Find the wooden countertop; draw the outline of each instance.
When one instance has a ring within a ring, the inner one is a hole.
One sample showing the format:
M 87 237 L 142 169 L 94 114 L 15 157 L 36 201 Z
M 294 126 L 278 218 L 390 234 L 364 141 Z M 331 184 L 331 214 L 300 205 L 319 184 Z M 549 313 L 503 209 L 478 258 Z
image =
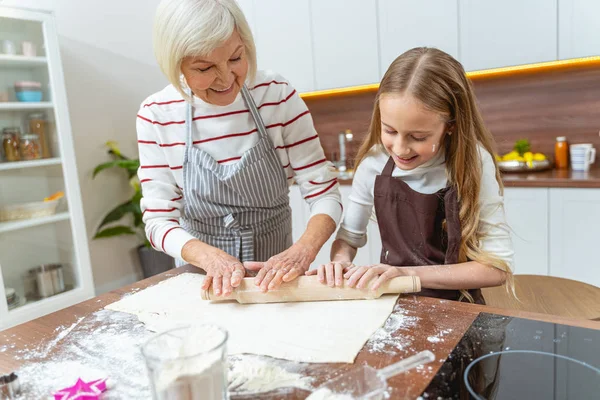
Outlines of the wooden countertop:
M 369 364 L 378 369 L 425 349 L 431 350 L 436 356 L 436 361 L 423 368 L 392 378 L 388 381 L 392 398 L 416 398 L 423 392 L 460 339 L 480 312 L 486 312 L 582 327 L 600 330 L 600 323 L 596 322 L 499 309 L 483 306 L 409 295 L 400 297 L 393 313 L 419 322 L 393 332 L 392 336 L 402 339 L 408 339 L 402 349 L 391 348 L 384 352 L 373 352 L 365 346 L 358 355 L 354 365 Z M 60 327 L 73 324 L 127 295 L 184 272 L 196 272 L 197 268 L 185 266 L 110 292 L 54 313 L 0 332 L 0 374 L 5 374 L 17 370 L 29 362 L 22 355 L 34 346 L 49 348 L 47 358 L 51 359 L 57 348 L 55 338 Z M 341 364 L 307 364 L 303 373 L 314 378 L 313 385 L 317 385 L 342 371 L 352 368 L 353 365 Z M 268 395 L 260 395 L 261 399 L 303 399 L 310 393 L 299 389 L 292 390 L 287 389 L 283 391 L 275 391 Z M 439 336 L 443 330 L 443 340 L 431 340 L 431 337 Z M 253 398 L 249 396 L 236 396 L 232 398 Z
M 503 173 L 503 179 L 505 187 L 539 187 L 562 188 L 600 188 L 600 168 L 596 167 L 587 172 L 581 172 L 569 170 L 562 170 L 554 169 L 546 171 L 542 171 L 533 173 Z
M 600 188 L 600 166 L 592 168 L 587 172 L 579 172 L 570 170 L 560 170 L 554 169 L 546 171 L 527 173 L 503 173 L 502 176 L 505 187 L 521 187 L 544 188 Z M 340 184 L 345 185 L 352 185 L 352 179 L 346 180 L 339 180 Z

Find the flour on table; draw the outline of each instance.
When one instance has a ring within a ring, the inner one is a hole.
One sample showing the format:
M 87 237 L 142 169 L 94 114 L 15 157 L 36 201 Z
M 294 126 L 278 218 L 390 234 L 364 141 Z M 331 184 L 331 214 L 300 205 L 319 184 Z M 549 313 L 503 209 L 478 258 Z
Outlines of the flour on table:
M 369 352 L 374 353 L 397 354 L 398 351 L 409 351 L 414 339 L 413 336 L 408 332 L 416 325 L 420 318 L 415 316 L 408 316 L 404 314 L 407 312 L 397 305 L 394 311 L 387 320 L 384 325 L 375 331 L 368 341 L 366 345 Z
M 444 336 L 452 332 L 452 329 L 444 329 L 446 330 L 442 330 L 436 335 L 430 336 L 426 339 L 430 342 L 433 343 L 443 342 L 444 340 Z
M 169 279 L 105 307 L 106 309 L 136 314 L 149 330 L 159 332 L 179 326 L 198 324 L 215 324 L 227 330 L 229 334 L 227 346 L 229 354 L 255 354 L 301 362 L 330 363 L 338 362 L 351 363 L 368 339 L 388 318 L 397 299 L 398 295 L 387 295 L 375 300 L 336 301 L 258 304 L 239 304 L 235 302 L 210 302 L 201 299 L 201 287 L 204 276 L 199 274 L 185 273 Z
M 272 360 L 268 361 L 261 357 L 249 355 L 240 357 L 236 356 L 229 358 L 229 371 L 228 376 L 230 393 L 242 393 L 246 392 L 255 393 L 262 393 L 285 387 L 295 387 L 303 389 L 310 389 L 312 378 L 303 376 L 299 373 L 287 371 L 277 360 Z

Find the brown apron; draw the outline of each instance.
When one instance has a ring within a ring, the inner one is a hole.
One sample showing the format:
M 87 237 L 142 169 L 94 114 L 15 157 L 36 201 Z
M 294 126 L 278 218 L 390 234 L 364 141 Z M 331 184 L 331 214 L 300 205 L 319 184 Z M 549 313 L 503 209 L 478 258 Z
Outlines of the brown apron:
M 458 263 L 461 234 L 458 197 L 455 186 L 449 186 L 432 194 L 425 194 L 414 191 L 403 180 L 391 177 L 395 164 L 391 156 L 381 174 L 376 177 L 374 189 L 374 205 L 380 231 L 382 246 L 380 263 L 400 267 L 454 264 Z M 417 294 L 421 295 L 451 300 L 461 300 L 461 293 L 457 290 L 424 289 Z M 480 289 L 468 290 L 477 304 L 485 304 Z

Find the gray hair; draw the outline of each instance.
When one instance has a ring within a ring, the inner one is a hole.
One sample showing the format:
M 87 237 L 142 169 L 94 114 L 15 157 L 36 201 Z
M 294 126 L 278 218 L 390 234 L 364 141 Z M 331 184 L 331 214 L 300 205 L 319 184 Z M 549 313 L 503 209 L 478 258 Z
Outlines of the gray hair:
M 257 68 L 256 51 L 253 36 L 247 21 L 236 0 L 162 0 L 157 8 L 154 22 L 153 37 L 154 53 L 160 68 L 170 82 L 182 95 L 185 99 L 189 99 L 183 86 L 185 82 L 181 78 L 181 63 L 184 58 L 190 56 L 203 56 L 208 54 L 225 42 L 236 29 L 244 45 L 249 67 L 248 75 L 250 82 L 254 80 Z

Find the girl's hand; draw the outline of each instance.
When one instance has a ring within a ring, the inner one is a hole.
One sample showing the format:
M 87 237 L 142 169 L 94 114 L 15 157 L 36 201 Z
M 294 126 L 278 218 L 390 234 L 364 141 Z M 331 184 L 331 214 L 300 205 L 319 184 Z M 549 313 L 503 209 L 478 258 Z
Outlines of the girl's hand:
M 349 261 L 333 261 L 329 263 L 324 265 L 320 265 L 317 269 L 307 271 L 305 275 L 318 275 L 318 279 L 322 284 L 326 284 L 330 287 L 339 287 L 343 286 L 344 273 L 348 271 L 351 267 L 355 267 L 353 263 Z
M 402 268 L 392 266 L 385 264 L 377 264 L 370 266 L 364 266 L 360 267 L 354 266 L 347 271 L 344 275 L 344 279 L 348 279 L 348 287 L 355 287 L 361 289 L 365 289 L 369 282 L 374 281 L 368 289 L 371 290 L 377 290 L 383 282 L 387 281 L 395 277 L 404 275 Z

